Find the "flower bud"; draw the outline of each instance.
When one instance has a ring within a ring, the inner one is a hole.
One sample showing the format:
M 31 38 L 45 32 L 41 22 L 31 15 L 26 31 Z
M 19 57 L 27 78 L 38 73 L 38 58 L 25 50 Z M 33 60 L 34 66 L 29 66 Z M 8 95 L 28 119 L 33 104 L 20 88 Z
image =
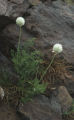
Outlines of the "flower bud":
M 25 24 L 25 19 L 22 17 L 18 17 L 16 20 L 16 24 L 21 27 Z
M 53 52 L 57 53 L 61 53 L 63 50 L 63 49 L 62 45 L 58 43 L 59 44 L 55 44 L 53 47 Z

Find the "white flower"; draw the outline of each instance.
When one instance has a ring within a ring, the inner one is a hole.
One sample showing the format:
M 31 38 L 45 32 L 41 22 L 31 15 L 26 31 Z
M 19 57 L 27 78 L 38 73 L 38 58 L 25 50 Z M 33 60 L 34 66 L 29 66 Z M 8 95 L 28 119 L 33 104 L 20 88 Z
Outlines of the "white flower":
M 57 53 L 61 53 L 63 50 L 63 49 L 62 45 L 58 43 L 59 44 L 55 44 L 53 47 L 53 52 Z
M 16 24 L 21 27 L 25 24 L 25 19 L 22 17 L 18 17 L 16 20 Z

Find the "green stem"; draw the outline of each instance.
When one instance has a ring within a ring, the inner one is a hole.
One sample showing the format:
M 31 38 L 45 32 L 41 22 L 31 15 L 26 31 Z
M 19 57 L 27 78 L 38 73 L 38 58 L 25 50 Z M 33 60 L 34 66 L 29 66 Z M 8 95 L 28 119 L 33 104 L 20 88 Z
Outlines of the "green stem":
M 43 79 L 48 70 L 52 64 L 56 55 L 55 53 L 50 63 L 46 69 L 43 73 L 40 79 L 40 81 Z
M 20 28 L 19 39 L 18 43 L 17 52 L 17 65 L 19 63 L 19 59 L 20 51 L 20 46 L 21 34 L 21 26 Z
M 31 82 L 27 81 L 24 82 L 27 83 L 33 86 L 34 86 Z
M 21 34 L 21 26 L 20 29 L 19 38 L 17 51 L 19 54 L 20 50 L 20 46 Z

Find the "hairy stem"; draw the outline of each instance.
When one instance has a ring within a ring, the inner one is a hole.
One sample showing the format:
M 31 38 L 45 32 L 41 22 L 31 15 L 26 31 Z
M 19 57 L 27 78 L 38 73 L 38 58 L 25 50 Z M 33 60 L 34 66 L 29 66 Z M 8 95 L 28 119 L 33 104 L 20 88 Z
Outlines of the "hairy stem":
M 43 79 L 48 70 L 51 66 L 53 62 L 56 55 L 55 53 L 50 63 L 46 69 L 43 73 L 40 79 L 40 81 Z
M 22 28 L 20 26 L 19 38 L 17 50 L 17 65 L 19 63 L 20 51 L 20 46 L 21 34 L 21 30 Z
M 20 46 L 21 34 L 21 26 L 20 29 L 19 38 L 17 51 L 19 54 L 20 50 Z

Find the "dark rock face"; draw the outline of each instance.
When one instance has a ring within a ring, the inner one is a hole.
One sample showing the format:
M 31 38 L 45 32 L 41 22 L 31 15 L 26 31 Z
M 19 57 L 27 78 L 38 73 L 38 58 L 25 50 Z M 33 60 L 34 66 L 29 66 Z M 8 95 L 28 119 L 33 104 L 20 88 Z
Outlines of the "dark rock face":
M 58 93 L 56 95 L 57 100 L 58 100 L 61 105 L 62 112 L 67 112 L 70 108 L 72 104 L 73 100 L 66 88 L 64 86 L 60 86 L 58 89 Z
M 2 33 L 3 34 L 1 35 L 3 40 L 3 36 L 7 36 L 5 37 L 7 38 L 9 43 L 12 45 L 14 45 L 12 46 L 16 48 L 17 46 L 19 35 L 18 37 L 19 33 L 19 27 L 14 24 L 11 24 L 7 26 Z M 22 40 L 21 44 L 25 43 L 23 42 L 29 39 L 32 39 L 33 37 L 33 35 L 32 35 L 25 30 L 23 26 L 21 40 Z M 12 33 L 12 31 L 13 31 L 13 32 Z M 9 33 L 9 34 L 8 35 L 8 33 Z
M 17 115 L 15 110 L 11 107 L 4 104 L 5 105 L 1 105 L 0 103 L 0 120 L 21 120 L 21 118 Z
M 18 111 L 23 117 L 23 119 L 26 118 L 26 120 L 43 120 L 41 119 L 46 120 L 55 120 L 53 119 L 57 120 L 61 120 L 62 118 L 62 112 L 67 112 L 71 106 L 72 104 L 72 100 L 73 100 L 71 96 L 69 94 L 67 90 L 64 86 L 60 86 L 57 90 L 56 89 L 54 93 L 53 93 L 51 98 L 49 99 L 46 97 L 42 95 L 43 96 L 38 96 L 33 99 L 33 101 L 28 103 L 24 105 L 20 104 L 19 106 L 19 110 Z
M 26 11 L 29 6 L 29 4 L 27 0 L 23 1 L 25 0 L 20 0 L 22 1 L 18 0 L 14 1 L 15 0 L 10 0 L 8 3 L 8 7 L 6 12 L 6 16 L 11 17 L 14 19 L 15 17 L 22 16 Z
M 13 0 L 0 0 L 0 29 L 4 28 L 5 26 L 9 24 L 15 22 L 11 20 L 15 20 L 15 18 L 19 16 L 23 16 L 24 15 L 26 11 L 29 6 L 29 2 L 27 0 L 23 1 L 25 0 L 15 0 L 17 1 Z
M 58 2 L 55 2 L 51 5 L 53 6 L 47 6 L 43 4 L 42 3 L 37 6 L 35 6 L 33 10 L 31 8 L 29 11 L 30 16 L 26 18 L 27 23 L 26 21 L 26 27 L 27 29 L 41 39 L 37 42 L 39 43 L 38 46 L 39 47 L 46 50 L 46 48 L 48 53 L 49 45 L 52 45 L 58 42 L 62 44 L 64 48 L 64 50 L 63 55 L 67 62 L 70 63 L 74 64 L 74 55 L 73 57 L 74 51 L 74 45 L 73 47 L 74 41 L 74 17 L 72 9 L 71 9 L 64 5 Z
M 60 115 L 57 113 L 53 112 L 52 107 L 51 109 L 51 105 L 49 99 L 44 96 L 37 96 L 33 101 L 26 104 L 22 106 L 21 104 L 19 107 L 19 111 L 20 113 L 23 117 L 23 119 L 30 120 L 55 120 L 53 119 L 57 120 L 61 120 L 61 115 Z

